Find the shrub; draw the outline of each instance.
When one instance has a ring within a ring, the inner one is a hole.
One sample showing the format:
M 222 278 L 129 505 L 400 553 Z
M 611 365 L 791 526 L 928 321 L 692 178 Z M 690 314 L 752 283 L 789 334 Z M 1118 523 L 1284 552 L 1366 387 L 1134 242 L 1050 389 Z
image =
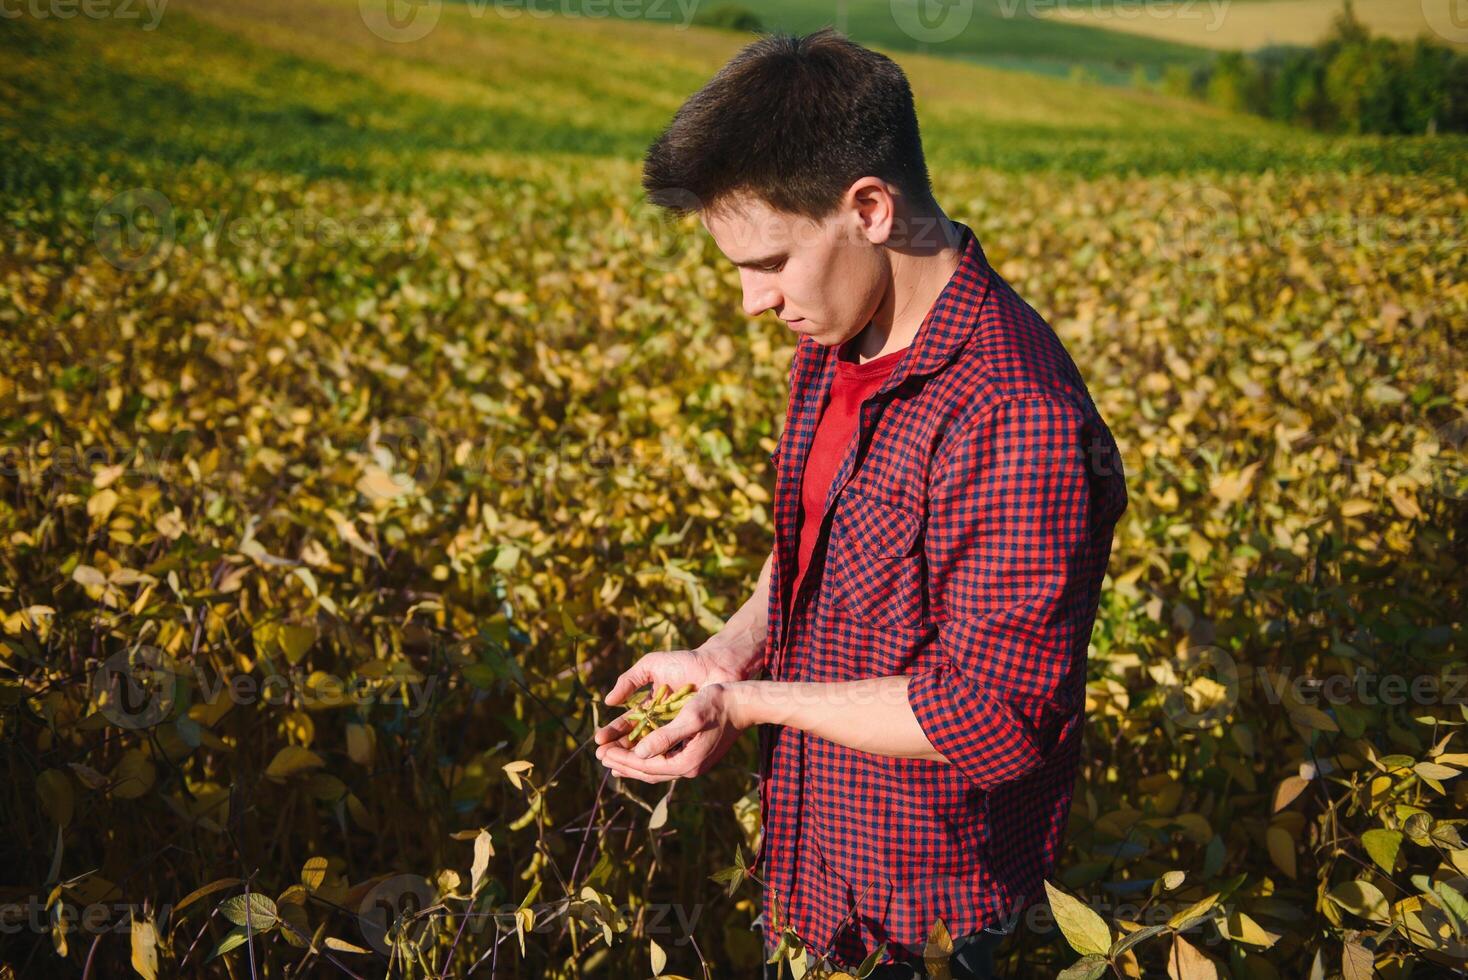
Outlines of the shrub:
M 749 33 L 763 33 L 765 29 L 761 19 L 752 11 L 741 5 L 733 3 L 720 3 L 708 8 L 700 10 L 694 19 L 694 23 L 704 26 Z

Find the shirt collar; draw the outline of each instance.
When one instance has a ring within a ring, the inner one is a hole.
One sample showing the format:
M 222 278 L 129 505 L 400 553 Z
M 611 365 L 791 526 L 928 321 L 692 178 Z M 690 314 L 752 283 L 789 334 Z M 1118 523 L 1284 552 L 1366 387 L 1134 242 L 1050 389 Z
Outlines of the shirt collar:
M 959 234 L 959 262 L 955 271 L 928 312 L 913 341 L 875 394 L 880 395 L 899 386 L 909 379 L 934 374 L 947 364 L 977 328 L 979 310 L 991 284 L 991 268 L 974 232 L 966 223 L 950 219 Z M 834 367 L 837 357 L 835 350 L 804 337 L 806 352 L 806 368 L 796 373 L 815 380 Z

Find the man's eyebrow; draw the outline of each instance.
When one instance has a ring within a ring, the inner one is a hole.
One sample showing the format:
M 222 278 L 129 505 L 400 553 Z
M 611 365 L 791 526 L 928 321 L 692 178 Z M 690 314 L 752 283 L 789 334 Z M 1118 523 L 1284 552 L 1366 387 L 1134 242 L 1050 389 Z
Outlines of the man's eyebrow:
M 785 251 L 780 251 L 761 258 L 743 260 L 733 262 L 738 267 L 756 268 L 771 265 L 787 257 Z

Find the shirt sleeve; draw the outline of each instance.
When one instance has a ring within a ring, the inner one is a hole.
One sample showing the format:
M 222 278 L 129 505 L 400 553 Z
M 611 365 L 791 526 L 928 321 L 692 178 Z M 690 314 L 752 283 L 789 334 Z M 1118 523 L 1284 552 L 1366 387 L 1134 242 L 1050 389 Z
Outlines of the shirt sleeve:
M 1083 448 L 1084 416 L 1058 396 L 1013 397 L 981 412 L 970 421 L 935 467 L 930 484 L 926 553 L 930 602 L 942 657 L 938 665 L 910 676 L 907 698 L 919 724 L 935 748 L 984 791 L 1040 769 L 1063 736 L 1083 719 L 1085 663 L 1101 574 L 1094 566 L 1091 480 Z

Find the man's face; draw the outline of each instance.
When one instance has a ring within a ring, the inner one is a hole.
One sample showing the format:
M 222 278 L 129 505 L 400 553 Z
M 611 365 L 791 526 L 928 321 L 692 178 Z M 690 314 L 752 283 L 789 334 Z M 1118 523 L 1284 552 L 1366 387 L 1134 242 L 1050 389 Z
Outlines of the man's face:
M 744 311 L 753 318 L 770 309 L 797 334 L 807 335 L 824 346 L 836 346 L 861 332 L 874 315 L 888 285 L 889 271 L 878 244 L 871 241 L 872 231 L 856 208 L 844 206 L 819 221 L 774 210 L 763 202 L 746 196 L 700 218 L 722 252 L 740 269 Z

